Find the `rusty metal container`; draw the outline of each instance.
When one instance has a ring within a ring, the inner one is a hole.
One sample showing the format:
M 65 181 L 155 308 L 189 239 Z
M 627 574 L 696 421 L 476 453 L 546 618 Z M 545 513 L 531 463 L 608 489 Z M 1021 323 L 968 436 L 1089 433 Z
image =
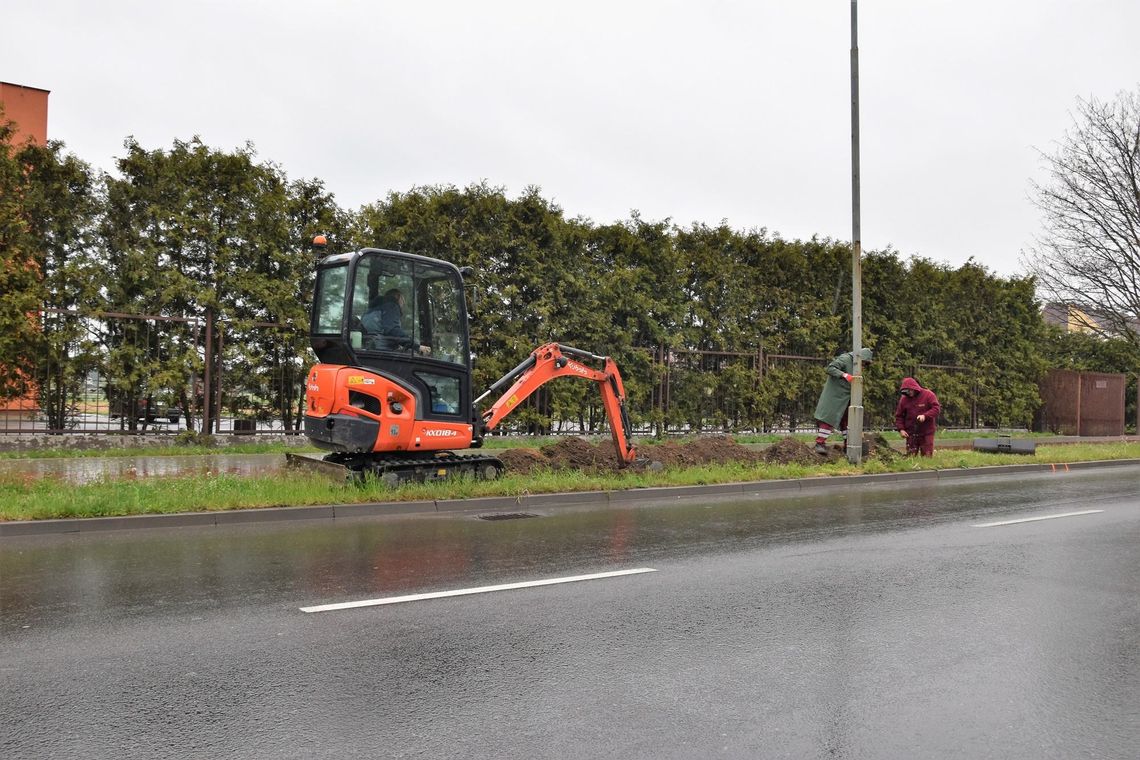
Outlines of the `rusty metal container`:
M 1043 432 L 1080 436 L 1112 436 L 1124 434 L 1126 376 L 1122 374 L 1051 370 L 1039 386 L 1043 404 L 1038 416 L 1036 428 Z

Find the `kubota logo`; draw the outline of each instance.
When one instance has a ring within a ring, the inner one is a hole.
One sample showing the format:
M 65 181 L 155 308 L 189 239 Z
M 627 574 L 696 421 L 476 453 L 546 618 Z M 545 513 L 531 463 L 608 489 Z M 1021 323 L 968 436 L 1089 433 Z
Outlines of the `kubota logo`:
M 429 437 L 451 437 L 459 435 L 457 431 L 446 429 L 437 429 L 433 430 L 427 430 L 423 432 Z
M 583 376 L 589 376 L 589 370 L 583 366 L 574 362 L 570 361 L 566 366 L 572 371 Z
M 319 393 L 320 389 L 319 385 L 311 382 L 308 386 L 308 390 L 313 393 Z

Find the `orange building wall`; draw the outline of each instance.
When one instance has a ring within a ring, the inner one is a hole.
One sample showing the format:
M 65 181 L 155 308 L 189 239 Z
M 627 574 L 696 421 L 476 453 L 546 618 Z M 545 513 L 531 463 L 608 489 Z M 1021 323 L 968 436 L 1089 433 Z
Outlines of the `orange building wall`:
M 3 107 L 5 118 L 16 123 L 16 135 L 11 144 L 19 145 L 29 138 L 39 144 L 47 143 L 47 120 L 49 91 L 0 81 L 0 103 Z M 37 407 L 33 393 L 24 398 L 11 400 L 5 403 L 0 403 L 0 422 L 6 417 L 16 414 L 17 418 L 24 413 L 35 411 Z
M 40 145 L 47 142 L 48 102 L 49 91 L 0 81 L 0 103 L 4 108 L 5 117 L 17 124 L 16 138 L 12 143 L 19 144 L 29 137 Z

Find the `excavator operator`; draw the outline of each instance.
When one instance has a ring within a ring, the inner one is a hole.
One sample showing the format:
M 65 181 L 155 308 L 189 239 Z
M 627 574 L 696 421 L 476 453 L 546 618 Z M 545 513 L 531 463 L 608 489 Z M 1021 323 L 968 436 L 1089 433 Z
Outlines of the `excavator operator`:
M 383 350 L 402 349 L 409 349 L 413 348 L 422 354 L 430 354 L 430 346 L 416 345 L 412 336 L 404 329 L 402 321 L 404 308 L 406 301 L 404 294 L 397 288 L 392 288 L 385 293 L 360 320 L 367 334 L 371 335 L 372 347 Z

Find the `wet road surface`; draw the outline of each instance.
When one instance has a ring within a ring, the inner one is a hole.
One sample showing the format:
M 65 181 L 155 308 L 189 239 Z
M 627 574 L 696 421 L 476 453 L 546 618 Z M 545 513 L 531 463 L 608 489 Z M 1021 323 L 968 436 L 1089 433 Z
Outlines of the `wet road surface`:
M 1140 466 L 1093 471 L 873 488 L 844 495 L 831 490 L 790 498 L 556 512 L 506 521 L 442 516 L 340 522 L 5 538 L 0 550 L 0 757 L 184 757 L 807 758 L 1132 758 L 1140 744 Z M 435 600 L 308 614 L 300 607 L 622 570 L 653 567 L 651 573 Z M 989 523 L 1078 512 L 1070 517 L 983 527 Z

